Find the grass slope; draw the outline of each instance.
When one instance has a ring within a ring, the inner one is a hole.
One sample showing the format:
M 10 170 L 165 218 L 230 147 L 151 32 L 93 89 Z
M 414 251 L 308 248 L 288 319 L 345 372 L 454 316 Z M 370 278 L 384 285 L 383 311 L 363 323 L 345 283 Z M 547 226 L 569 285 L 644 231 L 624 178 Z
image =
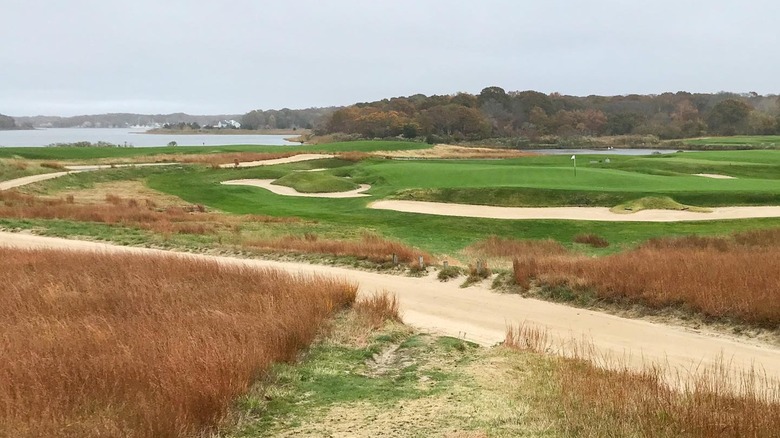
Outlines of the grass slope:
M 290 187 L 301 193 L 328 193 L 349 191 L 358 188 L 358 185 L 346 179 L 337 177 L 325 172 L 292 172 L 276 180 L 272 184 Z
M 187 146 L 165 147 L 111 148 L 28 147 L 5 147 L 0 149 L 0 158 L 11 158 L 16 156 L 31 159 L 86 160 L 100 158 L 121 158 L 170 154 L 209 154 L 239 152 L 252 152 L 275 153 L 285 152 L 308 153 L 334 153 L 352 151 L 367 152 L 385 150 L 409 150 L 429 148 L 431 146 L 425 143 L 394 141 L 357 141 L 353 142 L 344 142 L 321 145 L 301 146 L 269 146 L 247 145 L 219 146 Z

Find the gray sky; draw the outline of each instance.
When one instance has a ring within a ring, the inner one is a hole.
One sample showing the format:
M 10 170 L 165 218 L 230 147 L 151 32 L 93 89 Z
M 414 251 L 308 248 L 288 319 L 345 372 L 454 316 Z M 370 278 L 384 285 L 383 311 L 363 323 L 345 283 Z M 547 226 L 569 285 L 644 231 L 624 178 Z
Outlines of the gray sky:
M 649 1 L 607 0 L 489 0 L 477 1 L 339 0 L 211 1 L 195 0 L 0 0 L 0 113 L 12 115 L 68 115 L 113 112 L 165 113 L 182 111 L 192 114 L 243 113 L 250 110 L 340 105 L 410 94 L 449 94 L 461 91 L 475 93 L 494 84 L 509 90 L 533 90 L 579 95 L 599 94 L 660 93 L 666 91 L 779 93 L 780 2 L 776 0 L 661 0 Z

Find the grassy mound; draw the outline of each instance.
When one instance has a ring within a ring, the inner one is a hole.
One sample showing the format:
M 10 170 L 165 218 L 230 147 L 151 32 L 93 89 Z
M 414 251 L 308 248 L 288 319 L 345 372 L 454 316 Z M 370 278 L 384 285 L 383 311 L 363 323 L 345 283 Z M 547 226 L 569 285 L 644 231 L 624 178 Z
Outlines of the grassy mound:
M 272 184 L 290 187 L 302 193 L 328 193 L 349 191 L 358 188 L 358 185 L 343 178 L 340 178 L 324 172 L 294 172 L 279 178 Z
M 625 214 L 634 213 L 640 211 L 653 209 L 682 211 L 705 212 L 710 212 L 711 210 L 707 208 L 686 205 L 679 203 L 671 198 L 667 197 L 644 197 L 639 199 L 634 200 L 615 206 L 610 210 L 614 213 L 621 213 Z

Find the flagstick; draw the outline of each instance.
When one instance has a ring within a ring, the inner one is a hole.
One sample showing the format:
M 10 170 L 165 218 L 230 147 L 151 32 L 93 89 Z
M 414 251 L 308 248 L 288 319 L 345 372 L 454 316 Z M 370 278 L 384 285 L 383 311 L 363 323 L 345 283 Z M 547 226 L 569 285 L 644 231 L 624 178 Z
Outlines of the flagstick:
M 575 179 L 577 175 L 576 160 L 576 155 L 572 155 L 571 159 L 573 160 L 574 164 L 574 173 Z

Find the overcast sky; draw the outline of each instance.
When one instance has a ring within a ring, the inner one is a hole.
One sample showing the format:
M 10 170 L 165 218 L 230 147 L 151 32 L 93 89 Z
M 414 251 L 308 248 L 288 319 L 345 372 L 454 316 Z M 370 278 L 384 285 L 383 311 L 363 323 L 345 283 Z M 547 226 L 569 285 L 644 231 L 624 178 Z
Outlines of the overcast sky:
M 780 93 L 780 24 L 780 3 L 776 0 L 666 0 L 644 1 L 610 0 L 441 0 L 277 0 L 273 1 L 157 0 L 0 0 L 0 113 L 17 116 L 91 114 L 109 112 L 167 113 L 180 111 L 195 114 L 244 113 L 250 110 L 341 105 L 414 94 L 477 93 L 486 86 L 497 85 L 509 91 L 528 89 L 578 95 L 676 92 L 756 91 L 761 94 Z

